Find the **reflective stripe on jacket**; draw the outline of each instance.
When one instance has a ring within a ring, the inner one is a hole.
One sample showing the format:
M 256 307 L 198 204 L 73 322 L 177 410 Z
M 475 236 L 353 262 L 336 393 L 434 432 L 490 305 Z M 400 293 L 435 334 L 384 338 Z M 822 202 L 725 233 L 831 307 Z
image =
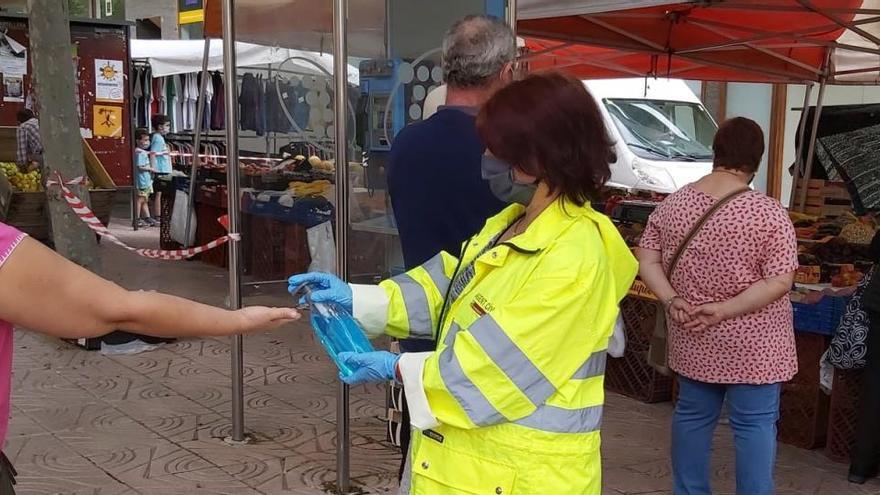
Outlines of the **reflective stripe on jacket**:
M 618 304 L 635 278 L 637 262 L 611 222 L 590 207 L 559 201 L 550 205 L 524 233 L 498 245 L 476 258 L 474 276 L 456 300 L 447 303 L 435 352 L 405 354 L 399 362 L 414 427 L 423 432 L 413 436 L 409 470 L 401 493 L 538 493 L 597 494 L 601 493 L 599 443 L 606 350 L 618 312 Z M 512 206 L 489 220 L 483 230 L 466 244 L 461 260 L 442 252 L 422 266 L 380 284 L 380 288 L 355 287 L 355 315 L 372 333 L 383 331 L 395 337 L 434 337 L 451 278 L 485 249 L 485 245 L 523 214 L 522 206 Z

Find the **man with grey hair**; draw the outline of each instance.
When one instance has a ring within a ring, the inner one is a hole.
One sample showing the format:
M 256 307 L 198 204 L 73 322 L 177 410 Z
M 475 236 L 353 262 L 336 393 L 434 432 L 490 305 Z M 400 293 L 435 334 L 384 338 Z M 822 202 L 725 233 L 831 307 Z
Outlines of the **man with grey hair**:
M 409 270 L 423 264 L 442 250 L 458 256 L 462 243 L 480 230 L 486 220 L 507 206 L 494 196 L 481 175 L 481 162 L 485 147 L 476 130 L 476 116 L 480 106 L 500 87 L 512 79 L 516 50 L 514 34 L 508 26 L 498 19 L 483 15 L 472 15 L 457 21 L 446 34 L 442 43 L 442 65 L 446 87 L 446 103 L 427 119 L 404 128 L 393 141 L 388 170 L 388 185 L 402 246 L 405 268 Z M 434 350 L 436 346 L 433 341 L 405 340 L 400 343 L 402 352 L 417 352 Z M 403 452 L 407 452 L 410 431 L 408 414 L 404 404 L 400 439 Z

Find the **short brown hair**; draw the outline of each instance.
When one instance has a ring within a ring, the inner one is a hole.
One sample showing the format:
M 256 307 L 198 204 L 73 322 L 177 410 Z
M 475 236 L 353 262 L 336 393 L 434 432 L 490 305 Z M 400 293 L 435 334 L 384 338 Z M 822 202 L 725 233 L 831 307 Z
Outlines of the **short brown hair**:
M 601 189 L 610 176 L 610 163 L 616 160 L 614 149 L 597 104 L 581 81 L 557 72 L 530 75 L 522 80 L 514 82 L 497 91 L 483 106 L 477 119 L 478 132 L 492 154 L 516 168 L 545 182 L 553 193 L 557 193 L 580 206 L 592 199 L 596 199 Z
M 757 123 L 750 119 L 742 117 L 736 117 L 724 121 L 719 127 L 715 135 L 713 143 L 714 159 L 714 166 L 750 173 L 754 173 L 758 170 L 764 151 L 764 140 L 763 131 Z

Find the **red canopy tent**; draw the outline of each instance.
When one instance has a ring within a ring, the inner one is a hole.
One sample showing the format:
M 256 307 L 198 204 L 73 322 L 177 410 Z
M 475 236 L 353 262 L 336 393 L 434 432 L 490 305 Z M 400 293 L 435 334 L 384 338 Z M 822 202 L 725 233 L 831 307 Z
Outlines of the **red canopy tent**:
M 608 5 L 604 11 L 554 17 L 522 18 L 518 21 L 518 34 L 527 38 L 529 64 L 532 70 L 559 68 L 583 78 L 650 76 L 723 81 L 758 82 L 793 82 L 820 81 L 825 75 L 830 83 L 851 82 L 853 74 L 871 74 L 868 78 L 856 78 L 859 83 L 875 83 L 880 69 L 880 38 L 872 32 L 880 18 L 880 10 L 862 0 L 732 0 L 672 3 L 625 10 L 627 2 L 617 2 L 616 9 Z M 852 52 L 839 58 L 862 64 L 858 67 L 833 67 L 831 55 L 840 51 Z M 853 59 L 853 53 L 865 56 Z
M 799 131 L 801 145 L 808 143 L 807 159 L 802 164 L 800 151 L 794 181 L 811 174 L 817 128 L 826 84 L 880 84 L 880 0 L 712 0 L 661 3 L 655 0 L 598 0 L 590 2 L 579 0 L 523 0 L 517 25 L 518 35 L 526 38 L 527 53 L 524 57 L 531 71 L 559 69 L 583 78 L 646 77 L 671 77 L 687 79 L 765 83 L 821 83 L 811 137 L 806 141 L 803 117 Z M 798 202 L 802 210 L 806 197 L 804 186 Z M 808 89 L 803 107 L 810 101 Z

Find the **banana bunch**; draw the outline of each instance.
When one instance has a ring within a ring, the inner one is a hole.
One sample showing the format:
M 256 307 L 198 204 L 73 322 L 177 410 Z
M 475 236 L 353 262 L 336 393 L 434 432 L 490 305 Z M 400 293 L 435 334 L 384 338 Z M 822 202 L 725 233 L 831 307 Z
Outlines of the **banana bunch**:
M 37 192 L 42 190 L 42 184 L 40 171 L 36 170 L 23 174 L 15 163 L 7 162 L 1 162 L 0 167 L 4 174 L 14 188 L 20 191 L 27 192 Z
M 289 183 L 288 190 L 293 192 L 293 195 L 297 197 L 318 196 L 324 195 L 332 186 L 331 182 L 327 180 L 315 180 L 317 181 L 309 182 L 293 181 Z

